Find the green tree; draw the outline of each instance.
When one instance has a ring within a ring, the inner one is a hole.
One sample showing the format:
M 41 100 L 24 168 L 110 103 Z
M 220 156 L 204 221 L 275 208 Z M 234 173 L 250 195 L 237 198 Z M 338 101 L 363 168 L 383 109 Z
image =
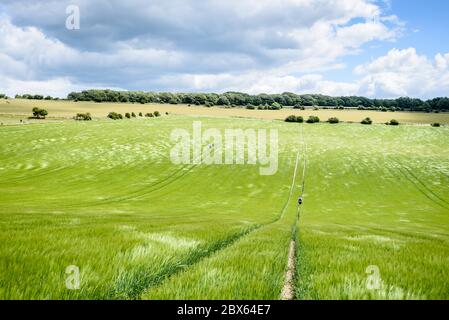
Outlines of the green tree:
M 270 109 L 273 110 L 279 110 L 283 107 L 282 106 L 281 104 L 277 102 L 273 102 L 271 105 Z
M 226 96 L 222 95 L 221 95 L 217 101 L 216 105 L 230 105 L 230 101 L 229 100 Z
M 44 118 L 48 115 L 48 111 L 44 109 L 41 109 L 37 107 L 34 107 L 32 110 L 33 116 L 34 118 L 41 119 L 46 119 Z

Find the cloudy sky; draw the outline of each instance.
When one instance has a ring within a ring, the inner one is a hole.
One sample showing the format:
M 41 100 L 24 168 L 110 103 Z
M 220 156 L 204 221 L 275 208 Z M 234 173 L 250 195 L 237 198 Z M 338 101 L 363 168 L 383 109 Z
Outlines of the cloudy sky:
M 443 0 L 166 0 L 0 0 L 0 91 L 12 96 L 18 93 L 40 93 L 63 97 L 69 92 L 92 88 L 107 88 L 150 91 L 209 92 L 241 91 L 251 93 L 280 93 L 286 91 L 300 93 L 320 93 L 332 95 L 363 95 L 371 97 L 388 97 L 409 96 L 425 98 L 437 96 L 449 96 L 449 1 Z M 80 29 L 71 30 L 66 27 L 66 20 L 73 11 L 66 11 L 68 5 L 77 5 L 80 13 Z

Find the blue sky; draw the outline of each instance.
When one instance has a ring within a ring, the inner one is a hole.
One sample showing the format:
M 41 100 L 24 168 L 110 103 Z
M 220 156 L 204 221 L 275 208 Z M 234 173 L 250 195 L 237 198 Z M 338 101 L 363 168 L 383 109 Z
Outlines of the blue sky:
M 443 0 L 213 0 L 204 1 L 184 0 L 149 1 L 145 0 L 70 0 L 3 0 L 0 7 L 0 91 L 11 95 L 28 92 L 65 96 L 69 92 L 92 88 L 156 91 L 209 92 L 241 91 L 251 93 L 278 93 L 286 91 L 300 93 L 319 93 L 333 95 L 362 95 L 372 97 L 390 97 L 409 96 L 425 98 L 449 95 L 449 1 Z M 65 11 L 68 5 L 75 5 L 80 11 L 80 29 L 72 30 L 66 29 L 66 20 L 70 14 Z
M 422 54 L 434 55 L 440 52 L 449 52 L 449 37 L 448 33 L 449 29 L 449 1 L 445 0 L 433 0 L 429 1 L 419 0 L 412 1 L 408 0 L 396 0 L 392 2 L 391 11 L 394 12 L 405 21 L 410 29 L 408 33 L 397 40 L 398 46 L 405 47 L 417 47 Z

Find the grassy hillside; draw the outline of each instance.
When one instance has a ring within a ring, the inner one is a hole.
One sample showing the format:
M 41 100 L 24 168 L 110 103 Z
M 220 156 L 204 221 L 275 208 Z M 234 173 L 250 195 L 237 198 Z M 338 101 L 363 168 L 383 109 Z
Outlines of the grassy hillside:
M 257 298 L 278 299 L 283 285 L 289 245 L 296 219 L 296 198 L 301 192 L 302 178 L 305 174 L 305 197 L 298 228 L 298 253 L 296 286 L 298 298 L 448 298 L 449 258 L 449 161 L 448 128 L 346 124 L 332 125 L 327 124 L 303 125 L 264 120 L 182 116 L 170 116 L 160 118 L 112 121 L 46 123 L 26 126 L 0 126 L 0 216 L 0 299 L 135 298 Z M 173 165 L 169 158 L 171 131 L 176 128 L 191 130 L 193 120 L 201 119 L 205 128 L 274 128 L 279 130 L 279 170 L 274 176 L 261 176 L 256 165 Z M 365 288 L 366 268 L 370 265 L 378 265 L 384 286 L 376 292 Z M 80 290 L 68 290 L 66 268 L 71 265 L 79 266 L 81 274 Z M 307 146 L 304 159 L 303 136 Z
M 449 245 L 449 160 L 448 129 L 434 130 L 434 128 L 406 126 L 398 127 L 375 126 L 369 127 L 342 125 L 334 128 L 327 126 L 306 126 L 308 158 L 305 202 L 301 215 L 298 239 L 302 246 L 299 251 L 297 283 L 298 298 L 365 299 L 371 298 L 390 299 L 447 299 L 449 291 Z M 366 290 L 367 268 L 371 265 L 378 267 L 382 284 L 380 290 Z

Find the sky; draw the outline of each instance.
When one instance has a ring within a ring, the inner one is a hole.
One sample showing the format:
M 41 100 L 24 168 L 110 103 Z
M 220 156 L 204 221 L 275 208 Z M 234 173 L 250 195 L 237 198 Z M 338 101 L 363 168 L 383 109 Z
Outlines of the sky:
M 374 98 L 392 98 L 407 96 L 425 99 L 440 96 L 449 96 L 449 1 L 443 0 L 157 0 L 0 0 L 0 92 L 10 95 L 32 93 L 64 97 L 70 92 L 96 88 L 103 89 L 186 92 L 213 92 L 240 91 L 252 94 L 292 92 L 297 93 L 318 93 L 330 95 L 360 95 Z M 79 11 L 79 27 L 75 22 Z

